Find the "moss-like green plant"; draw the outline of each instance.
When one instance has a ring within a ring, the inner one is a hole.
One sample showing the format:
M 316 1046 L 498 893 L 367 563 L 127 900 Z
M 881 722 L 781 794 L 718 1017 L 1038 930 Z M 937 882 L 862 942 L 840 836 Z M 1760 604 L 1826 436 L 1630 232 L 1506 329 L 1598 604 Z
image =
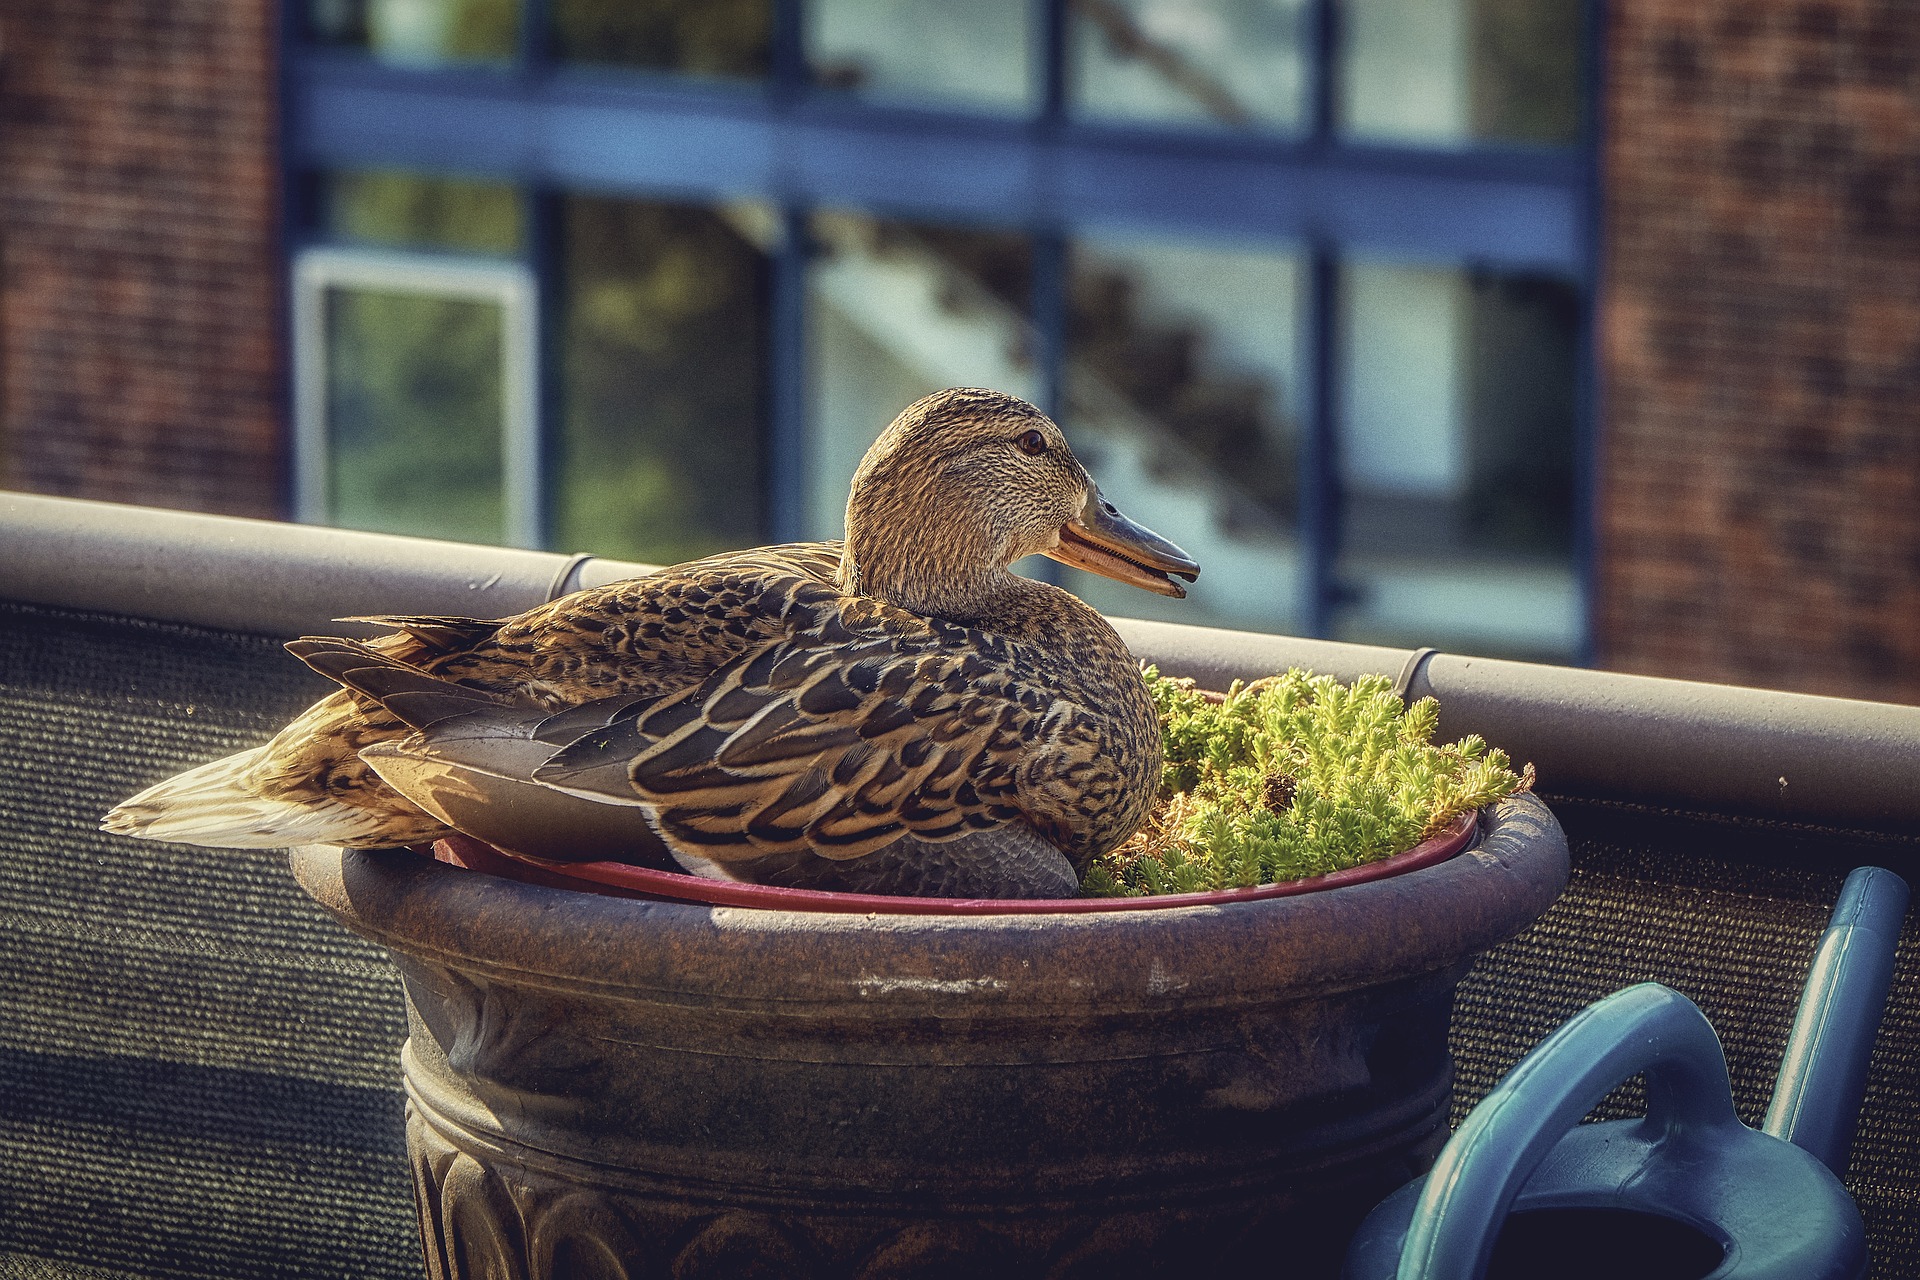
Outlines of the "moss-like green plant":
M 1432 743 L 1440 708 L 1432 697 L 1404 706 L 1385 677 L 1365 676 L 1349 685 L 1299 669 L 1244 685 L 1236 682 L 1222 700 L 1148 667 L 1143 672 L 1161 721 L 1165 754 L 1160 801 L 1138 834 L 1091 866 L 1082 888 L 1092 896 L 1126 896 L 1218 890 L 1320 875 L 1404 852 L 1466 812 L 1532 786 L 1532 765 L 1516 775 L 1504 754 L 1474 735 L 1444 746 Z

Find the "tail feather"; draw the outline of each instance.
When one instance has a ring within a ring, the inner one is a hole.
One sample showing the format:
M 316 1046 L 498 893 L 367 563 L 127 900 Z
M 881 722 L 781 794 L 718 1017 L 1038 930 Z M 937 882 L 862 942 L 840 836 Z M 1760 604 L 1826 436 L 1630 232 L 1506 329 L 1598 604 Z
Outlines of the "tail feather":
M 105 831 L 163 841 L 232 848 L 277 848 L 296 843 L 385 844 L 382 833 L 391 816 L 331 799 L 295 802 L 258 796 L 244 782 L 266 748 L 256 748 L 204 764 L 155 784 L 115 807 L 101 823 Z

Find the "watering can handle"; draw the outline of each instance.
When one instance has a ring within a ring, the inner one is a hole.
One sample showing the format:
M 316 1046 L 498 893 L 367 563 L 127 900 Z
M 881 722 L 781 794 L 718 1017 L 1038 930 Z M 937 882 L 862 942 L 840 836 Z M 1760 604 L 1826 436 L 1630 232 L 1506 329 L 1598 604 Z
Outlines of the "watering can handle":
M 1472 1113 L 1445 1148 L 1428 1178 L 1413 1213 L 1397 1271 L 1397 1280 L 1472 1280 L 1485 1272 L 1498 1231 L 1520 1190 L 1557 1142 L 1618 1084 L 1644 1073 L 1648 1106 L 1647 1121 L 1681 1141 L 1710 1140 L 1718 1131 L 1744 1129 L 1734 1112 L 1725 1055 L 1708 1020 L 1691 1001 L 1661 984 L 1647 983 L 1624 989 L 1588 1007 L 1540 1043 Z

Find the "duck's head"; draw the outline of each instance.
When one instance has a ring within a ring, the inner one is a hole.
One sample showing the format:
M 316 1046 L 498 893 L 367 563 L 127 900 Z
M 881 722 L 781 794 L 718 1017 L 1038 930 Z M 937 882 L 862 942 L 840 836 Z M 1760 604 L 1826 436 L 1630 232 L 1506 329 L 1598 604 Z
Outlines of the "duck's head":
M 930 395 L 908 407 L 879 437 L 856 470 L 846 512 L 847 541 L 841 571 L 842 586 L 930 616 L 965 617 L 1003 584 L 1011 563 L 1033 553 L 1171 597 L 1186 595 L 1176 577 L 1193 581 L 1200 567 L 1178 547 L 1121 515 L 1101 494 L 1056 423 L 1018 397 L 983 389 L 951 389 Z

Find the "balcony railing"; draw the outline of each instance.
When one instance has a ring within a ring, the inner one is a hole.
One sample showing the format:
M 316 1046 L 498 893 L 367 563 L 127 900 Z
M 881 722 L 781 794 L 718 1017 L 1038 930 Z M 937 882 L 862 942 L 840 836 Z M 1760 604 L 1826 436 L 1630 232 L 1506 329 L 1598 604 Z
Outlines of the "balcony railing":
M 7 975 L 0 1045 L 0 1261 L 164 1275 L 418 1275 L 396 1057 L 404 1032 L 397 980 L 381 954 L 328 922 L 297 892 L 278 859 L 124 840 L 94 829 L 111 802 L 184 765 L 256 742 L 327 686 L 277 648 L 286 636 L 339 631 L 340 615 L 400 612 L 501 616 L 647 566 L 12 494 L 0 496 L 0 964 Z M 1378 671 L 1441 699 L 1444 735 L 1478 732 L 1535 766 L 1575 850 L 1573 885 L 1537 927 L 1488 956 L 1462 987 L 1454 1028 L 1459 1110 L 1475 1102 L 1530 1045 L 1585 1003 L 1633 981 L 1660 979 L 1703 1004 L 1726 1043 L 1744 1119 L 1759 1122 L 1805 968 L 1842 876 L 1864 862 L 1920 876 L 1920 709 L 1520 663 L 1125 620 L 1116 623 L 1141 657 L 1214 685 L 1298 664 L 1343 677 Z M 1902 953 L 1848 1180 L 1869 1221 L 1877 1276 L 1920 1275 L 1920 994 L 1911 945 Z

